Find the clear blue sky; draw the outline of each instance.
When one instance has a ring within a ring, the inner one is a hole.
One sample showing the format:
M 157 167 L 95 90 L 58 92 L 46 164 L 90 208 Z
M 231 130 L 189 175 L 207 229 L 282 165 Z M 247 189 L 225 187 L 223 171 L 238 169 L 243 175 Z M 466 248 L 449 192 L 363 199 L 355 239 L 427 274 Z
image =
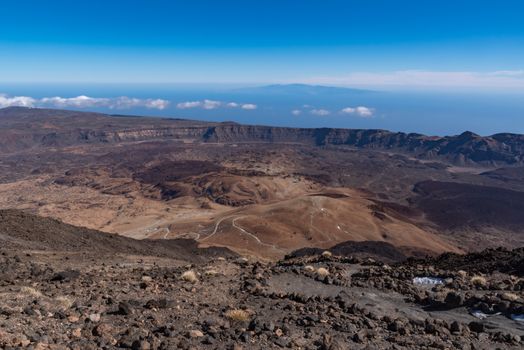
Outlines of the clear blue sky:
M 517 89 L 524 89 L 524 1 L 447 0 L 258 0 L 194 0 L 58 1 L 19 0 L 2 2 L 0 13 L 0 81 L 5 82 L 147 82 L 244 83 L 299 82 L 363 86 L 441 86 Z

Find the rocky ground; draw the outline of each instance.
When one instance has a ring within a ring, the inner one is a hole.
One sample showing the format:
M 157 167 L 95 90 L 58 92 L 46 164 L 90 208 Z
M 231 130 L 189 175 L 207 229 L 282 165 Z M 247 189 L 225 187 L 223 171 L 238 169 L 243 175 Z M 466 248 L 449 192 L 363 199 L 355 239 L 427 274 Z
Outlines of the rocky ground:
M 0 348 L 5 349 L 223 349 L 455 349 L 523 348 L 524 323 L 510 318 L 524 313 L 523 250 L 508 251 L 498 250 L 484 252 L 484 260 L 493 264 L 481 265 L 478 257 L 450 255 L 430 260 L 414 260 L 388 265 L 370 259 L 339 257 L 326 253 L 285 259 L 276 263 L 263 263 L 239 257 L 210 257 L 192 264 L 169 257 L 154 257 L 87 252 L 45 252 L 3 249 L 0 256 Z M 442 278 L 442 284 L 418 285 L 413 282 L 414 277 Z M 487 317 L 482 319 L 472 316 L 473 312 Z

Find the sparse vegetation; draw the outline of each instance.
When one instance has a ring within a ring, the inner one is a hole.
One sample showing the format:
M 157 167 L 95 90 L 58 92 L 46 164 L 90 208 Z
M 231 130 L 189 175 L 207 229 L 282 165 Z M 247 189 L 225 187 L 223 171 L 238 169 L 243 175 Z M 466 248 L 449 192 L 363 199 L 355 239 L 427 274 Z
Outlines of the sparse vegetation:
M 514 302 L 518 300 L 519 298 L 519 296 L 517 294 L 508 292 L 506 292 L 501 295 L 501 299 L 508 301 Z
M 457 270 L 457 274 L 461 277 L 463 278 L 467 277 L 467 272 L 463 270 L 459 270 L 458 272 Z
M 246 322 L 250 320 L 250 315 L 247 311 L 240 309 L 231 309 L 226 312 L 225 315 L 229 320 L 237 322 Z
M 184 281 L 192 283 L 196 283 L 198 280 L 197 274 L 192 270 L 187 270 L 189 271 L 184 272 L 181 277 Z
M 314 272 L 315 270 L 315 268 L 314 267 L 310 265 L 306 265 L 304 268 L 305 271 L 310 272 Z
M 144 282 L 151 282 L 152 280 L 153 279 L 149 276 L 145 275 L 141 277 L 141 280 Z
M 329 270 L 325 269 L 327 268 L 319 267 L 321 268 L 318 268 L 316 272 L 317 272 L 317 275 L 321 277 L 325 277 L 329 275 L 330 274 Z
M 35 289 L 36 288 L 25 286 L 24 286 L 20 288 L 20 292 L 26 294 L 27 294 L 33 297 L 38 298 L 42 297 L 42 293 Z
M 325 251 L 322 253 L 322 257 L 327 258 L 328 258 L 332 257 L 332 253 L 329 251 Z
M 521 348 L 523 344 L 521 321 L 524 283 L 522 273 L 523 248 L 477 251 L 491 244 L 524 242 L 510 227 L 524 228 L 524 185 L 521 171 L 491 170 L 481 176 L 468 155 L 454 161 L 466 149 L 486 148 L 482 137 L 464 135 L 451 139 L 373 131 L 281 129 L 184 120 L 107 117 L 97 114 L 14 108 L 0 111 L 0 207 L 27 210 L 0 209 L 0 349 L 88 349 L 120 347 L 134 349 L 180 348 L 190 349 L 233 348 L 251 349 L 294 348 L 345 349 L 371 347 L 380 350 L 395 348 Z M 524 166 L 524 142 L 521 136 L 484 139 L 503 146 L 501 155 Z M 437 155 L 433 149 L 460 140 L 456 155 Z M 477 165 L 485 167 L 494 159 L 503 167 L 504 161 L 483 152 Z M 122 233 L 117 235 L 64 224 L 52 217 L 71 223 Z M 466 165 L 470 170 L 454 179 L 452 165 Z M 452 241 L 435 233 L 437 227 L 453 236 Z M 410 157 L 403 145 L 418 145 Z M 501 315 L 481 321 L 482 313 Z M 479 242 L 485 226 L 490 238 Z M 346 141 L 358 140 L 356 152 Z M 442 250 L 465 254 L 436 255 Z M 505 153 L 508 144 L 520 150 Z
M 484 287 L 487 285 L 487 281 L 485 277 L 477 275 L 478 276 L 474 276 L 471 278 L 471 282 L 474 286 L 479 287 Z
M 218 274 L 218 271 L 217 271 L 213 269 L 209 269 L 205 271 L 204 274 L 204 275 L 209 276 L 214 276 Z

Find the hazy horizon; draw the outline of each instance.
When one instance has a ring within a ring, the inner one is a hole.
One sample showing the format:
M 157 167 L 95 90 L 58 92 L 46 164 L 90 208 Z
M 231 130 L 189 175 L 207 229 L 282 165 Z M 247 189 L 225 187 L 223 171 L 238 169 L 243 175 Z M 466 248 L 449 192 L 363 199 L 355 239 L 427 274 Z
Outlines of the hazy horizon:
M 211 121 L 235 121 L 240 123 L 294 127 L 323 127 L 385 129 L 393 131 L 412 132 L 441 136 L 459 134 L 467 130 L 483 135 L 505 132 L 524 133 L 524 95 L 517 92 L 512 94 L 488 92 L 398 91 L 346 89 L 302 86 L 313 91 L 304 91 L 292 85 L 273 86 L 270 90 L 254 84 L 244 88 L 240 85 L 222 85 L 144 84 L 0 84 L 0 89 L 5 95 L 0 95 L 0 108 L 12 105 L 69 109 L 84 111 L 96 111 L 105 113 L 184 118 Z

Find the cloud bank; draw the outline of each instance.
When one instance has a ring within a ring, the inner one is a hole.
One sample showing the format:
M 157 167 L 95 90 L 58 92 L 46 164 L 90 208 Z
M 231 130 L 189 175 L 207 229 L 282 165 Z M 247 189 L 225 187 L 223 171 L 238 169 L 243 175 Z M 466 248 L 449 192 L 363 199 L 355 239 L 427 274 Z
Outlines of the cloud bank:
M 247 110 L 253 110 L 257 109 L 257 105 L 253 104 L 243 104 L 241 107 L 242 109 Z
M 132 98 L 125 96 L 114 98 L 96 98 L 82 95 L 80 96 L 68 98 L 56 96 L 54 97 L 46 97 L 39 99 L 26 96 L 18 96 L 10 97 L 4 94 L 0 94 L 0 108 L 15 106 L 26 107 L 43 107 L 66 108 L 77 108 L 81 109 L 86 108 L 103 107 L 111 109 L 127 109 L 139 107 L 162 110 L 169 106 L 169 101 L 161 99 L 144 99 Z
M 347 107 L 341 110 L 342 113 L 347 114 L 354 115 L 363 118 L 369 118 L 373 117 L 373 109 L 363 106 L 359 106 L 357 107 Z
M 331 114 L 331 112 L 327 110 L 323 109 L 314 109 L 310 111 L 311 114 L 319 116 L 326 116 Z
M 524 70 L 504 70 L 488 72 L 456 71 L 438 71 L 416 70 L 402 70 L 404 71 L 383 72 L 379 73 L 375 72 L 356 72 L 342 76 L 330 76 L 314 77 L 303 81 L 306 83 L 363 86 L 389 86 L 412 87 L 442 87 L 465 88 L 498 88 L 502 89 L 507 88 L 524 88 Z
M 246 110 L 254 110 L 258 108 L 258 106 L 254 104 L 250 103 L 243 104 L 235 102 L 227 102 L 217 101 L 205 99 L 201 101 L 192 101 L 180 102 L 175 106 L 179 109 L 186 109 L 201 108 L 207 110 L 211 110 L 223 107 L 230 108 L 240 108 Z
M 36 101 L 36 100 L 30 97 L 25 96 L 21 96 L 9 97 L 10 96 L 4 94 L 0 94 L 0 108 L 10 107 L 12 106 L 29 107 L 33 107 Z
M 358 106 L 356 107 L 347 107 L 335 113 L 337 115 L 343 114 L 350 115 L 362 118 L 373 118 L 375 110 L 372 108 L 364 106 Z M 315 108 L 309 105 L 304 105 L 303 108 L 307 110 L 297 109 L 291 110 L 291 114 L 295 116 L 300 116 L 309 109 L 309 113 L 316 116 L 327 116 L 333 113 L 329 110 L 320 108 Z

